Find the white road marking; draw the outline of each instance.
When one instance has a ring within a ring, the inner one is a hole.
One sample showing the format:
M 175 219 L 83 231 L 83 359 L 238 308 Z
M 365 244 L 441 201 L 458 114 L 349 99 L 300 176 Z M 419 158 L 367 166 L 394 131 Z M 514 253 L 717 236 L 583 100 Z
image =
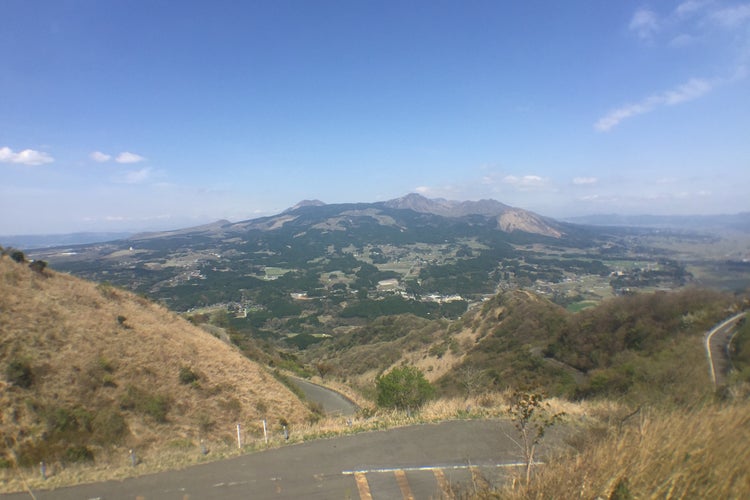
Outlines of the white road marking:
M 505 468 L 526 466 L 526 462 L 513 462 L 511 463 L 507 463 L 483 465 L 450 465 L 428 466 L 404 467 L 388 468 L 370 469 L 352 470 L 342 471 L 343 475 L 365 474 L 372 473 L 393 473 L 398 470 L 409 471 L 423 471 L 446 470 L 453 470 L 487 467 Z M 543 465 L 543 462 L 534 462 L 534 465 Z

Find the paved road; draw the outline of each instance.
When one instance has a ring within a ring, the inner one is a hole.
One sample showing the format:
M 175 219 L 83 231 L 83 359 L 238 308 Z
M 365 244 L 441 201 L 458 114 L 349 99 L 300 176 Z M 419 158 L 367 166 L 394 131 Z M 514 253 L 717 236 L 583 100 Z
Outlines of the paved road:
M 354 415 L 358 408 L 353 402 L 341 394 L 327 388 L 297 377 L 289 377 L 292 382 L 296 384 L 305 395 L 308 400 L 320 404 L 327 415 L 340 415 L 345 416 Z
M 707 333 L 705 339 L 705 346 L 708 358 L 710 376 L 715 388 L 720 387 L 726 383 L 726 377 L 731 367 L 731 362 L 728 351 L 728 345 L 740 319 L 746 316 L 744 312 L 736 315 L 726 320 Z
M 75 500 L 92 499 L 112 500 L 117 499 L 144 500 L 251 499 L 407 499 L 450 498 L 449 489 L 459 483 L 470 483 L 475 474 L 482 472 L 495 482 L 514 468 L 520 451 L 508 436 L 515 436 L 512 424 L 506 421 L 490 420 L 486 421 L 455 421 L 406 427 L 386 431 L 366 433 L 293 445 L 184 469 L 123 480 L 34 492 L 37 499 Z M 0 495 L 3 499 L 29 499 L 29 494 Z

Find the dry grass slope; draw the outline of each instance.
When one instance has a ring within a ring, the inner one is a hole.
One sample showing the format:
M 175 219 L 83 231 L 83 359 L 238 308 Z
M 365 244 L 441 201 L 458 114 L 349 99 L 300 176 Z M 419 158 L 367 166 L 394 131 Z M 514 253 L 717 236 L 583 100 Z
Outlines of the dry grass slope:
M 502 490 L 480 495 L 487 498 L 523 498 L 528 499 L 569 498 L 622 500 L 636 498 L 690 499 L 695 498 L 750 498 L 750 404 L 745 401 L 725 406 L 710 405 L 688 412 L 663 410 L 635 415 L 622 429 L 617 426 L 610 429 L 609 435 L 600 441 L 588 444 L 579 452 L 554 460 L 539 468 L 528 489 L 519 482 Z
M 264 417 L 272 429 L 284 423 L 302 423 L 310 416 L 307 408 L 296 396 L 260 366 L 241 355 L 237 349 L 208 334 L 160 306 L 118 288 L 96 284 L 48 270 L 39 273 L 4 256 L 0 260 L 0 436 L 0 464 L 9 467 L 15 462 L 28 465 L 43 460 L 50 463 L 93 459 L 104 463 L 110 455 L 126 456 L 128 448 L 137 448 L 141 453 L 173 447 L 175 443 L 197 443 L 201 438 L 217 445 L 233 441 L 236 423 L 241 423 L 250 432 L 257 432 Z

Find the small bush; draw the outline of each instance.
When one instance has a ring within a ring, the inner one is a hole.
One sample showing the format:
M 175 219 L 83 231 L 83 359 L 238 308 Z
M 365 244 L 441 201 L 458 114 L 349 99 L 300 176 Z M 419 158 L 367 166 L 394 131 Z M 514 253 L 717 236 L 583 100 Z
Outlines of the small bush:
M 27 361 L 17 360 L 12 360 L 6 369 L 6 379 L 16 386 L 27 389 L 33 385 L 34 379 L 32 370 L 30 365 Z
M 122 414 L 118 411 L 114 409 L 104 409 L 95 415 L 91 423 L 94 443 L 103 444 L 119 444 L 128 432 L 128 426 Z
M 76 445 L 78 446 L 72 446 L 67 448 L 65 452 L 65 457 L 66 461 L 73 463 L 88 462 L 92 462 L 94 459 L 94 454 L 88 447 L 84 446 Z
M 111 388 L 115 388 L 118 386 L 114 378 L 111 374 L 105 374 L 102 378 L 102 386 L 105 387 Z
M 41 260 L 34 260 L 33 262 L 29 264 L 29 268 L 36 272 L 40 274 L 44 274 L 44 270 L 45 270 L 48 264 L 45 261 Z
M 179 371 L 179 379 L 180 383 L 185 385 L 193 383 L 199 381 L 199 376 L 188 367 L 186 366 L 182 366 Z
M 309 423 L 314 424 L 320 421 L 324 417 L 325 413 L 322 404 L 315 402 L 308 402 L 308 406 L 311 412 L 307 415 L 306 419 Z
M 382 407 L 392 408 L 403 410 L 418 409 L 435 394 L 435 389 L 425 378 L 423 373 L 417 368 L 413 366 L 403 366 L 394 369 L 386 375 L 378 376 L 376 380 L 377 398 L 377 404 Z
M 18 250 L 11 250 L 9 256 L 10 254 L 11 259 L 18 263 L 24 263 L 26 260 L 25 254 L 22 251 Z
M 152 394 L 130 385 L 121 400 L 121 409 L 131 409 L 142 414 L 150 416 L 158 422 L 162 423 L 167 421 L 167 415 L 170 405 L 170 401 L 167 396 Z
M 167 414 L 170 406 L 168 398 L 162 395 L 156 395 L 150 397 L 147 401 L 144 410 L 144 412 L 153 418 L 158 422 L 167 422 Z
M 215 427 L 215 423 L 208 413 L 200 413 L 197 418 L 197 423 L 199 430 L 201 434 L 207 434 Z
M 112 373 L 115 371 L 115 367 L 113 363 L 109 360 L 108 359 L 103 357 L 99 357 L 97 360 L 97 366 L 104 371 L 108 373 Z

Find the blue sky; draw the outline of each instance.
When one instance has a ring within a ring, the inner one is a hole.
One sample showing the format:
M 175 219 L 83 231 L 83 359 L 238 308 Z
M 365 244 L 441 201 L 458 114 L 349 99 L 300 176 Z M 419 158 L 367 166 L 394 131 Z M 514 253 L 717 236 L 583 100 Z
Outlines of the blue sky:
M 177 228 L 223 218 L 238 220 L 276 213 L 303 199 L 319 199 L 328 203 L 389 200 L 412 192 L 458 200 L 489 198 L 554 217 L 600 213 L 705 214 L 750 211 L 750 1 L 631 2 L 361 1 L 49 1 L 3 0 L 0 7 L 0 234 Z

